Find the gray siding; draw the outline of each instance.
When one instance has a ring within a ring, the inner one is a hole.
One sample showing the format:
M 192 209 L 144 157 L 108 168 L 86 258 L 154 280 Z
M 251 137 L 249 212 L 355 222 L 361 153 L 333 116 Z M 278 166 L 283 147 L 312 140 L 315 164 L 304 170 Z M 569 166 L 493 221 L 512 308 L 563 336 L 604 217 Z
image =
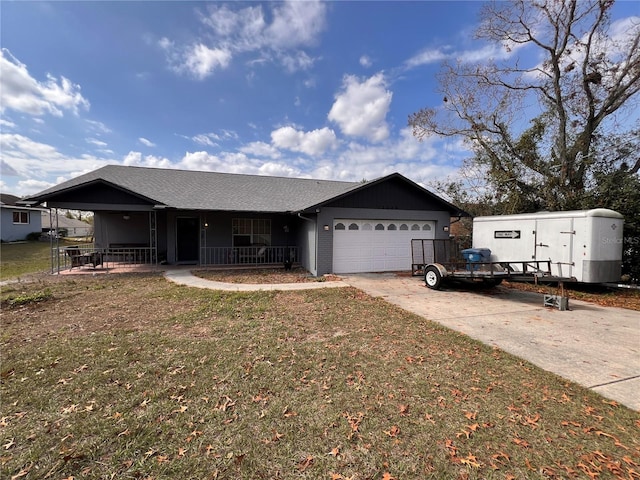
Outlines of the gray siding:
M 94 212 L 94 234 L 96 247 L 101 248 L 107 248 L 112 244 L 117 243 L 124 244 L 122 243 L 149 245 L 149 212 L 127 212 L 129 219 L 125 221 L 123 212 Z
M 397 210 L 382 210 L 366 208 L 331 208 L 322 208 L 318 216 L 318 229 L 317 248 L 318 266 L 316 276 L 332 273 L 333 265 L 333 221 L 338 218 L 361 219 L 404 220 L 435 221 L 435 239 L 449 239 L 449 233 L 444 231 L 444 227 L 450 225 L 450 213 L 445 211 Z M 327 230 L 323 229 L 326 224 L 330 228 Z

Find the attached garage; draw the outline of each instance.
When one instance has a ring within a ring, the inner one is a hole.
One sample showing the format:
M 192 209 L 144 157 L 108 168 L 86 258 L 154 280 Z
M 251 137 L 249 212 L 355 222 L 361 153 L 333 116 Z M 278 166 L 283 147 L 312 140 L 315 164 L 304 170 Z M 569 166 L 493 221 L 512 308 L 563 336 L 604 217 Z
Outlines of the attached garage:
M 411 257 L 411 239 L 435 239 L 435 221 L 359 219 L 335 219 L 333 226 L 333 272 L 338 274 L 343 273 L 351 273 L 397 271 L 408 270 L 412 262 Z

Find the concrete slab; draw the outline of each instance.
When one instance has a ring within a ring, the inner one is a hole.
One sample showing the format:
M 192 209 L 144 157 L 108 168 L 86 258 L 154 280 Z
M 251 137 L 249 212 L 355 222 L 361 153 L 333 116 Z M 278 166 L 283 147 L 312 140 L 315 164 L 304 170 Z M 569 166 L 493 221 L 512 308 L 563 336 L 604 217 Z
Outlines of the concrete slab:
M 503 287 L 489 290 L 469 290 L 453 288 L 437 291 L 428 289 L 421 278 L 388 274 L 359 274 L 342 277 L 345 282 L 373 296 L 380 297 L 406 310 L 468 335 L 489 345 L 495 346 L 531 362 L 544 369 L 592 389 L 609 398 L 636 410 L 640 410 L 640 312 L 617 308 L 603 307 L 571 299 L 569 312 L 543 307 L 543 295 L 507 289 Z

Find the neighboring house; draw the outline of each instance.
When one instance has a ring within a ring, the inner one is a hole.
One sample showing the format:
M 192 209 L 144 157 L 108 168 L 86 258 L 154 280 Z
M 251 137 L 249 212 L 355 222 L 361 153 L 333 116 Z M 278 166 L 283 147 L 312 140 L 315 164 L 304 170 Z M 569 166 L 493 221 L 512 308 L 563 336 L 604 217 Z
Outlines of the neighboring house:
M 0 195 L 0 210 L 1 214 L 0 225 L 0 238 L 2 242 L 7 242 L 25 240 L 28 234 L 37 232 L 41 232 L 41 212 L 44 210 L 40 208 L 32 208 L 21 205 L 16 205 L 16 202 L 20 201 L 20 197 L 4 193 Z
M 56 213 L 42 212 L 42 231 L 45 232 L 56 231 L 56 224 L 57 226 L 57 231 L 62 233 L 66 236 L 71 237 L 87 237 L 92 235 L 93 230 L 93 226 L 86 222 L 73 218 L 69 218 L 64 214 Z M 53 227 L 51 227 L 50 223 L 53 223 Z
M 293 262 L 301 265 L 313 274 L 391 271 L 411 270 L 411 238 L 449 239 L 450 217 L 468 216 L 465 212 L 397 173 L 367 182 L 346 182 L 120 166 L 110 165 L 55 186 L 24 200 L 26 204 L 36 205 L 46 202 L 48 207 L 93 211 L 96 248 L 113 252 L 120 248 L 147 248 L 153 260 L 177 264 L 224 265 Z

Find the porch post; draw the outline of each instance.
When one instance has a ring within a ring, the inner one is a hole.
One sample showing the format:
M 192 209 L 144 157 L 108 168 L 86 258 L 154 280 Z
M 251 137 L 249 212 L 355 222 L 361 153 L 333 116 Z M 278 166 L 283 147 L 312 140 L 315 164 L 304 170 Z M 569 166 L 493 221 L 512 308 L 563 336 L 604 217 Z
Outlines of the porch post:
M 154 210 L 149 212 L 149 227 L 151 254 L 151 260 L 153 264 L 157 265 L 158 261 L 157 248 L 157 212 Z

